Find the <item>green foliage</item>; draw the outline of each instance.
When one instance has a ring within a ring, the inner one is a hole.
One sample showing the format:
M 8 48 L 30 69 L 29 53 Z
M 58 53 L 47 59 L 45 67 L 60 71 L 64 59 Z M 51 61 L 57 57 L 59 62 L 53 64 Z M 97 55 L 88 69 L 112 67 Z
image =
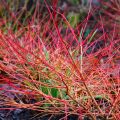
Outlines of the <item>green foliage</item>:
M 56 97 L 57 98 L 58 97 L 58 93 L 59 93 L 58 89 L 54 88 L 51 88 L 51 93 L 52 97 Z
M 89 34 L 91 31 L 90 29 L 86 29 L 84 36 L 86 38 Z
M 80 14 L 72 12 L 69 12 L 67 16 L 69 22 L 74 29 L 76 26 L 80 21 Z
M 42 86 L 40 87 L 43 93 L 47 95 L 51 95 L 53 97 L 57 98 L 59 94 L 59 93 L 58 89 L 54 88 L 50 88 L 46 86 Z
M 98 30 L 96 29 L 93 33 L 89 40 L 88 39 L 88 43 L 90 43 L 94 37 Z
M 42 86 L 41 87 L 42 92 L 46 94 L 47 96 L 49 94 L 49 90 L 50 90 L 48 87 Z
M 70 0 L 70 2 L 74 5 L 79 4 L 79 0 Z

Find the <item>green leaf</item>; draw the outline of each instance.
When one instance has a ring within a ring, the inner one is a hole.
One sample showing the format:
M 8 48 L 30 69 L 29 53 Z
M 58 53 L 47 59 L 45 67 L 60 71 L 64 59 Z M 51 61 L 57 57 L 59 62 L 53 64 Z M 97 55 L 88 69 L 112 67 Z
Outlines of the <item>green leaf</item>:
M 58 89 L 54 88 L 50 88 L 43 86 L 41 86 L 41 89 L 44 94 L 48 95 L 49 94 L 53 97 L 57 98 L 59 94 L 57 93 L 59 93 Z
M 34 85 L 32 85 L 30 81 L 24 80 L 25 85 L 27 85 L 29 87 L 34 87 Z
M 46 60 L 49 60 L 49 52 L 47 50 L 45 54 Z
M 71 0 L 72 4 L 76 5 L 79 4 L 79 0 Z
M 67 14 L 69 15 L 67 17 L 70 24 L 74 29 L 79 22 L 80 20 L 80 14 L 75 13 L 71 12 Z
M 45 87 L 46 86 L 41 86 L 41 89 L 44 94 L 48 95 L 49 93 L 49 88 Z
M 84 37 L 86 38 L 89 34 L 91 31 L 92 30 L 88 29 L 85 31 Z
M 51 106 L 51 104 L 49 103 L 47 103 L 43 105 L 43 107 L 47 107 L 47 108 Z
M 58 89 L 54 88 L 52 88 L 51 91 L 51 95 L 56 98 L 58 97 L 58 91 L 59 93 Z
M 88 43 L 90 43 L 97 32 L 98 30 L 97 28 L 93 33 L 89 40 L 88 39 Z
M 66 75 L 69 76 L 70 76 L 71 72 L 69 68 L 66 70 Z

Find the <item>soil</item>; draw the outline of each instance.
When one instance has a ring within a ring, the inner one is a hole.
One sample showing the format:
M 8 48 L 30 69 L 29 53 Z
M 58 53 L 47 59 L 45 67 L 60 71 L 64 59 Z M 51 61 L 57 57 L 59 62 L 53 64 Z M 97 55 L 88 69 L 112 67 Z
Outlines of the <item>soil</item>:
M 56 115 L 52 116 L 52 118 L 51 115 L 44 115 L 40 116 L 39 113 L 31 110 L 25 109 L 17 109 L 13 111 L 7 110 L 0 110 L 0 120 L 49 120 L 49 119 L 51 116 L 51 119 L 50 120 L 58 120 L 64 117 L 63 115 Z M 67 118 L 69 120 L 78 120 L 78 117 L 76 115 L 72 115 Z M 90 119 L 86 119 L 84 120 L 88 120 Z
M 60 119 L 64 117 L 64 115 L 52 115 L 54 116 L 48 115 L 40 115 L 40 113 L 38 112 L 26 109 L 17 109 L 15 110 L 11 110 L 13 111 L 7 110 L 0 110 L 0 120 L 61 120 L 59 119 L 63 120 L 65 119 Z M 79 120 L 78 116 L 76 115 L 72 115 L 68 116 L 67 120 Z M 99 116 L 95 119 L 98 120 L 106 120 L 106 119 Z M 82 119 L 85 120 L 93 120 L 89 118 L 91 117 L 86 116 Z

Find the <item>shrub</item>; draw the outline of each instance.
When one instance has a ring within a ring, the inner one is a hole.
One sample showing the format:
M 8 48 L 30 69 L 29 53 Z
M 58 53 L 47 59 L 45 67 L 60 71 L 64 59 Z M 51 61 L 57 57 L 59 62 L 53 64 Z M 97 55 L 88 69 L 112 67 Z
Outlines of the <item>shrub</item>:
M 1 109 L 7 109 L 3 107 L 5 106 L 9 109 L 25 108 L 40 111 L 40 113 L 55 114 L 65 114 L 65 118 L 72 114 L 78 115 L 80 119 L 87 116 L 91 117 L 93 119 L 100 116 L 101 117 L 116 119 L 120 118 L 119 117 L 119 106 L 120 102 L 119 97 L 119 56 L 119 46 L 120 40 L 115 33 L 116 33 L 116 26 L 108 33 L 104 31 L 104 27 L 101 20 L 101 22 L 99 22 L 85 37 L 85 33 L 89 24 L 89 19 L 91 15 L 90 9 L 85 20 L 80 23 L 76 28 L 72 28 L 64 15 L 60 13 L 56 6 L 50 8 L 45 0 L 46 7 L 48 11 L 45 17 L 40 18 L 40 14 L 37 5 L 32 17 L 26 25 L 21 27 L 15 31 L 13 31 L 12 26 L 10 28 L 6 28 L 7 33 L 4 32 L 1 27 L 0 34 L 0 76 L 1 90 L 0 99 Z M 30 101 L 34 100 L 34 102 Z

